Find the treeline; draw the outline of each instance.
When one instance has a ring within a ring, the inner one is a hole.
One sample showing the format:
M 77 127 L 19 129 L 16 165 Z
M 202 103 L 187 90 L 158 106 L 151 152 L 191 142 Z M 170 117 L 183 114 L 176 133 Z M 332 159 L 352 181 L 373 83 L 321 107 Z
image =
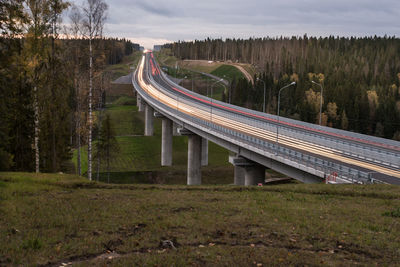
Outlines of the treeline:
M 317 38 L 304 36 L 304 37 L 281 38 L 235 39 L 207 39 L 202 41 L 186 42 L 179 42 L 166 45 L 176 57 L 183 59 L 199 59 L 250 63 L 262 71 L 255 79 L 256 82 L 254 86 L 243 80 L 236 80 L 231 83 L 232 103 L 247 107 L 262 110 L 263 89 L 264 81 L 267 89 L 267 110 L 271 113 L 276 113 L 278 90 L 292 81 L 297 81 L 297 86 L 282 91 L 281 104 L 281 114 L 290 117 L 313 123 L 319 123 L 320 86 L 312 83 L 313 80 L 323 86 L 323 105 L 322 124 L 334 127 L 372 135 L 400 140 L 400 39 L 393 37 L 342 38 L 336 37 Z
M 101 36 L 103 28 L 107 6 L 103 0 L 86 0 L 82 8 L 74 7 L 68 2 L 61 0 L 0 0 L 0 29 L 1 33 L 0 44 L 0 170 L 33 171 L 49 172 L 64 171 L 68 168 L 66 164 L 71 157 L 71 149 L 91 143 L 93 126 L 99 118 L 92 115 L 92 111 L 101 107 L 104 103 L 104 93 L 110 78 L 103 71 L 106 65 L 119 63 L 124 55 L 132 53 L 139 46 L 125 39 L 106 39 Z M 62 29 L 62 12 L 69 11 L 70 28 Z

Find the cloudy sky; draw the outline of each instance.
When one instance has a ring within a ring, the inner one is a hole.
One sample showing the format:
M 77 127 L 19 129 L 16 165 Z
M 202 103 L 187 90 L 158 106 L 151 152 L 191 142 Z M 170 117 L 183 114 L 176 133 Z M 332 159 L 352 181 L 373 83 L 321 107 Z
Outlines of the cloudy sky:
M 150 49 L 155 44 L 162 44 L 173 41 L 203 39 L 208 37 L 219 38 L 236 38 L 290 36 L 303 36 L 306 32 L 308 36 L 364 36 L 379 35 L 400 36 L 400 0 L 258 0 L 119 0 L 104 0 L 109 4 L 108 17 L 105 31 L 106 35 L 113 37 L 125 37 Z

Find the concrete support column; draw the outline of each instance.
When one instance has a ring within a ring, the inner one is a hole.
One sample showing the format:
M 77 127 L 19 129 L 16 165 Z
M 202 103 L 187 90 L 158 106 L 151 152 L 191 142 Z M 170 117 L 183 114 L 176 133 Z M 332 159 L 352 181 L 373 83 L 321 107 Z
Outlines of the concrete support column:
M 201 185 L 201 180 L 202 146 L 202 138 L 199 136 L 184 128 L 177 128 L 180 135 L 188 135 L 188 159 L 187 182 L 188 185 Z
M 154 132 L 154 121 L 153 114 L 154 110 L 153 109 L 150 105 L 146 104 L 145 107 L 145 131 L 144 135 L 147 136 L 153 136 Z
M 255 185 L 260 184 L 258 183 L 264 184 L 265 180 L 265 167 L 256 163 L 253 163 L 255 164 L 251 166 L 247 166 L 243 169 L 245 169 L 245 177 L 244 175 L 245 181 L 245 186 Z
M 201 161 L 201 165 L 204 166 L 208 166 L 208 144 L 209 144 L 207 139 L 206 138 L 202 138 L 202 147 L 201 151 L 202 151 Z
M 234 166 L 234 185 L 242 186 L 245 185 L 245 168 L 240 166 Z
M 247 186 L 252 185 L 256 185 L 260 183 L 264 184 L 265 180 L 265 171 L 266 167 L 257 163 L 247 159 L 240 156 L 229 156 L 229 162 L 234 165 L 234 185 L 245 185 Z
M 201 155 L 202 155 L 201 151 L 202 145 L 201 146 L 202 140 L 201 136 L 195 135 L 189 135 L 188 138 L 188 163 L 187 184 L 190 185 L 201 185 Z
M 170 119 L 166 118 L 162 118 L 162 134 L 161 155 L 161 165 L 164 166 L 171 166 L 172 164 L 172 122 Z
M 138 111 L 140 112 L 144 111 L 144 102 L 141 98 L 139 94 L 137 94 L 137 103 Z

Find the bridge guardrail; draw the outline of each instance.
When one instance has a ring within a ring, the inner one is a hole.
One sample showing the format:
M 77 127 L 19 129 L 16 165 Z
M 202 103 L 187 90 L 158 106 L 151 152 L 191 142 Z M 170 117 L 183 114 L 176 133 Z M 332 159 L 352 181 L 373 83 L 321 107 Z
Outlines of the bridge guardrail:
M 337 173 L 338 177 L 348 182 L 366 183 L 377 182 L 381 181 L 372 179 L 370 174 L 341 164 L 334 163 L 284 147 L 280 146 L 275 143 L 270 142 L 244 134 L 198 118 L 193 117 L 170 107 L 149 96 L 148 94 L 136 83 L 136 73 L 133 77 L 133 83 L 136 89 L 145 100 L 147 102 L 175 118 L 178 117 L 181 122 L 190 124 L 191 126 L 198 127 L 205 129 L 234 143 L 248 148 L 253 151 L 258 151 L 264 155 L 275 155 L 274 159 L 283 162 L 290 161 L 291 164 L 296 163 L 300 169 L 309 172 L 322 178 L 325 178 L 332 173 Z M 172 93 L 157 85 L 156 85 L 160 91 L 174 97 Z M 184 102 L 192 105 L 182 97 L 178 102 Z M 261 123 L 255 120 L 256 125 Z M 148 78 L 154 81 L 150 75 Z
M 280 122 L 284 122 L 301 126 L 319 131 L 325 132 L 328 134 L 324 134 L 317 132 L 307 131 L 301 128 L 297 129 L 286 126 L 284 124 L 279 126 L 282 133 L 288 132 L 292 132 L 296 133 L 297 138 L 302 140 L 307 141 L 333 149 L 340 148 L 343 154 L 378 163 L 395 168 L 400 168 L 400 143 L 396 141 L 345 131 L 338 129 L 313 124 L 281 117 L 280 118 Z M 262 116 L 272 120 L 276 120 L 277 116 L 243 108 L 225 103 L 217 100 L 213 100 L 215 103 L 229 107 L 258 116 Z M 275 123 L 259 119 L 252 119 L 261 122 L 258 126 L 265 129 L 268 125 L 272 125 L 276 128 Z M 175 84 L 162 72 L 163 78 L 181 90 L 188 90 Z M 385 146 L 397 148 L 397 151 L 392 149 L 371 145 L 367 142 L 374 143 L 380 143 Z M 346 135 L 351 138 L 351 140 L 347 140 L 332 136 L 329 136 L 328 133 L 342 136 Z M 194 96 L 204 99 L 210 99 L 202 95 L 191 92 Z M 243 115 L 238 115 L 238 118 L 242 117 L 245 121 L 250 118 Z M 365 140 L 367 143 L 362 143 L 353 139 Z

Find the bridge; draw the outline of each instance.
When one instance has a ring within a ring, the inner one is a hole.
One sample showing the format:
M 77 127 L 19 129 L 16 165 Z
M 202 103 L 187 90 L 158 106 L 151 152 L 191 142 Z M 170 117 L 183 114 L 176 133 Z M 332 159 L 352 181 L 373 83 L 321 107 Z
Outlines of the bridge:
M 174 127 L 178 127 L 179 134 L 188 136 L 188 162 L 187 185 L 201 185 L 201 166 L 208 165 L 208 141 L 211 141 L 233 152 L 228 161 L 234 165 L 234 185 L 256 185 L 265 181 L 265 169 L 269 168 L 305 183 L 315 183 L 329 181 L 333 183 L 377 183 L 400 184 L 400 142 L 312 124 L 251 110 L 226 103 L 192 92 L 172 82 L 160 69 L 152 52 L 145 52 L 132 78 L 132 82 L 137 94 L 139 111 L 145 111 L 145 136 L 153 135 L 153 123 L 154 117 L 162 118 L 161 166 L 168 166 L 172 165 L 172 139 Z

